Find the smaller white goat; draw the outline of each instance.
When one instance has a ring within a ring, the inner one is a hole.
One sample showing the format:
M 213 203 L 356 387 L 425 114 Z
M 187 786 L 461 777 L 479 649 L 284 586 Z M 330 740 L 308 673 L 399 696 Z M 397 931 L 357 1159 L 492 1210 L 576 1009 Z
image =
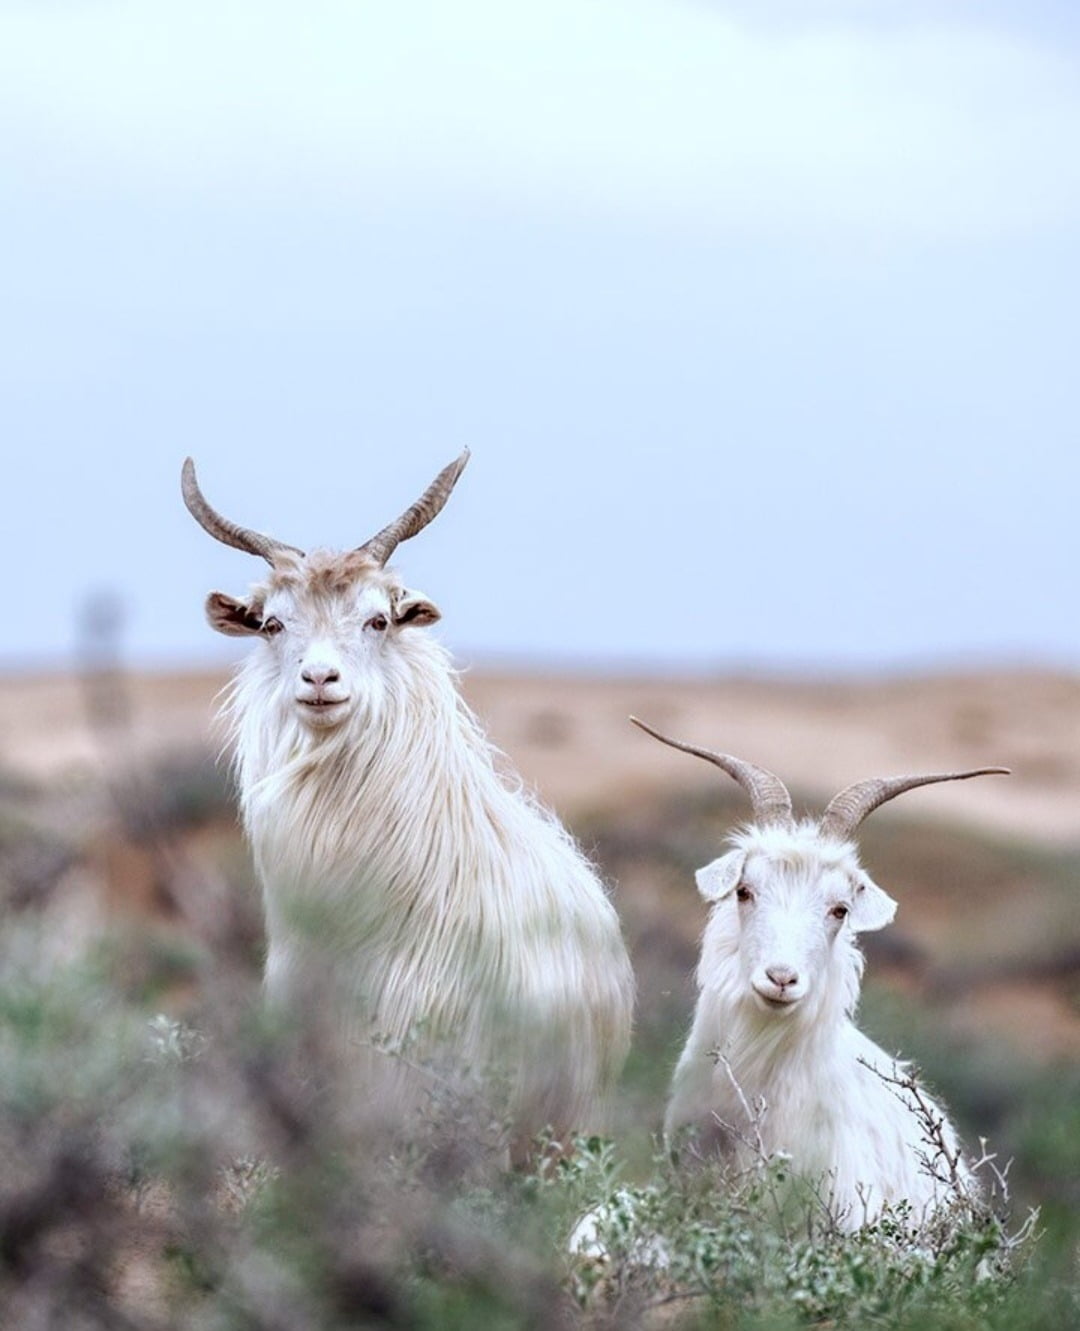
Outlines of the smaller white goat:
M 853 1023 L 864 963 L 855 935 L 890 924 L 897 905 L 863 870 L 851 835 L 879 805 L 919 785 L 1009 772 L 1004 768 L 862 781 L 845 789 L 830 802 L 820 820 L 794 820 L 789 791 L 774 774 L 733 757 L 681 744 L 630 718 L 658 740 L 717 764 L 751 795 L 755 822 L 730 837 L 731 849 L 696 873 L 699 890 L 712 905 L 697 973 L 699 996 L 690 1034 L 677 1066 L 665 1120 L 665 1133 L 696 1127 L 701 1145 L 744 1159 L 753 1152 L 789 1154 L 795 1172 L 822 1183 L 825 1201 L 841 1225 L 853 1229 L 878 1217 L 883 1207 L 906 1200 L 916 1223 L 946 1199 L 946 1178 L 968 1179 L 945 1112 L 920 1090 L 912 1092 L 904 1066 L 873 1043 Z M 933 1158 L 944 1150 L 956 1163 Z

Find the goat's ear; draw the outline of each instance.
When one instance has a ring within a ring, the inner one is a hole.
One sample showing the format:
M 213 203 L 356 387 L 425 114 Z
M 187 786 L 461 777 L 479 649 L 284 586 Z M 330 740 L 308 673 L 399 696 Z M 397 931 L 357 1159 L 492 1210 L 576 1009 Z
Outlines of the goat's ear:
M 701 894 L 707 901 L 716 902 L 729 895 L 738 885 L 745 862 L 745 851 L 735 850 L 728 853 L 696 871 L 696 883 Z
M 393 619 L 396 626 L 433 624 L 441 618 L 441 613 L 436 605 L 421 592 L 404 589 L 394 603 Z
M 205 606 L 206 617 L 211 627 L 220 633 L 230 636 L 247 636 L 261 633 L 262 627 L 262 606 L 257 603 L 244 602 L 220 592 L 213 592 L 208 596 Z
M 897 902 L 870 879 L 864 872 L 855 878 L 855 888 L 849 918 L 850 927 L 855 932 L 863 932 L 879 930 L 892 922 L 897 909 Z

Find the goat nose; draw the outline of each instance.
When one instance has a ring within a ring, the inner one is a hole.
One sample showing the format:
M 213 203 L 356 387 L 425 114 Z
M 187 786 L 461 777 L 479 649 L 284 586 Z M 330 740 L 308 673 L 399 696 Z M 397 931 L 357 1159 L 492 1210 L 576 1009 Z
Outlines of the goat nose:
M 787 986 L 796 984 L 798 980 L 798 973 L 788 966 L 772 966 L 766 968 L 766 974 L 771 982 L 781 989 Z
M 339 681 L 340 676 L 338 670 L 332 666 L 322 663 L 306 664 L 301 671 L 303 681 L 315 686 L 321 686 Z

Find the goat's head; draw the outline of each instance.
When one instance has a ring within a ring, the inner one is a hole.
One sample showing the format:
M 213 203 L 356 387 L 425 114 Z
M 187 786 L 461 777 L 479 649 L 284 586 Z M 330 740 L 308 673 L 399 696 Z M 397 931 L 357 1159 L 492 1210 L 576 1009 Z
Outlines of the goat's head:
M 791 797 L 782 782 L 770 772 L 736 758 L 682 744 L 631 718 L 638 726 L 662 742 L 712 762 L 733 777 L 751 795 L 754 823 L 731 838 L 731 850 L 697 871 L 696 880 L 703 897 L 728 915 L 722 934 L 737 957 L 743 994 L 761 1012 L 787 1017 L 800 1008 L 813 1009 L 827 979 L 839 939 L 850 954 L 853 934 L 880 929 L 893 921 L 897 903 L 863 871 L 852 837 L 860 823 L 878 806 L 917 786 L 990 774 L 1008 774 L 1008 768 L 987 768 L 955 773 L 866 780 L 847 787 L 831 800 L 820 820 L 793 818 Z
M 263 640 L 264 662 L 278 683 L 282 703 L 306 725 L 323 731 L 340 725 L 354 710 L 358 697 L 385 673 L 387 655 L 400 646 L 399 635 L 439 619 L 439 609 L 422 593 L 407 589 L 386 565 L 396 546 L 421 531 L 440 512 L 469 457 L 468 450 L 440 473 L 416 503 L 364 544 L 343 554 L 316 550 L 310 554 L 225 519 L 208 504 L 198 485 L 192 459 L 184 461 L 181 490 L 188 509 L 204 529 L 217 540 L 267 560 L 272 572 L 242 600 L 217 591 L 210 594 L 205 605 L 208 621 L 216 631 L 233 636 L 256 636 Z

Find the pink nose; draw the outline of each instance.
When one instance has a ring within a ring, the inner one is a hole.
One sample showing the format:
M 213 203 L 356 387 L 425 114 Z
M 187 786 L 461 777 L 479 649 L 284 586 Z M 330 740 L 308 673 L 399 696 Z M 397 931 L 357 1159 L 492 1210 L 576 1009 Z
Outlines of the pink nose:
M 773 984 L 782 989 L 798 982 L 798 973 L 791 968 L 784 966 L 771 966 L 766 969 L 766 975 Z
M 332 666 L 321 663 L 304 665 L 300 675 L 304 682 L 319 687 L 339 681 L 340 676 L 338 670 Z

